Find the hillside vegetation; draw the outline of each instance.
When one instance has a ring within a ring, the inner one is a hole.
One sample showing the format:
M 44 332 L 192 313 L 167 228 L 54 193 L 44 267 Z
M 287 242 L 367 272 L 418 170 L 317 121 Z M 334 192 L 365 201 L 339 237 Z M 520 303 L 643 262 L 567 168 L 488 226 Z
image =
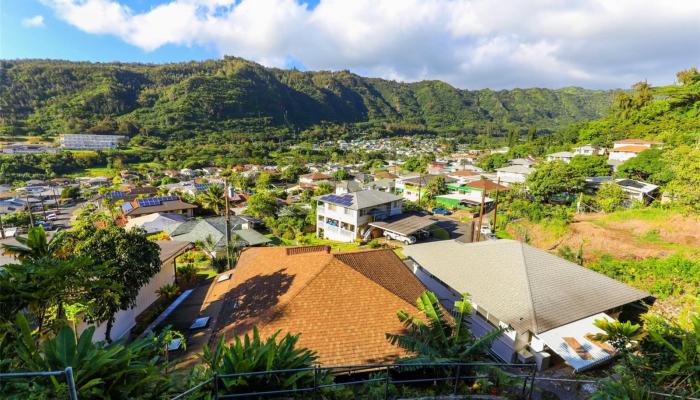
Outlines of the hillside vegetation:
M 612 102 L 613 92 L 567 88 L 561 89 L 461 90 L 439 81 L 408 83 L 366 78 L 347 72 L 304 72 L 269 68 L 238 58 L 227 57 L 223 60 L 155 65 L 111 63 L 107 64 L 41 60 L 0 61 L 0 135 L 50 135 L 79 132 L 116 133 L 142 137 L 145 143 L 154 135 L 169 139 L 182 139 L 214 133 L 231 132 L 288 134 L 320 123 L 359 124 L 361 130 L 394 125 L 391 129 L 446 131 L 475 131 L 491 133 L 509 126 L 523 127 L 534 125 L 541 129 L 555 130 L 577 121 L 601 117 Z

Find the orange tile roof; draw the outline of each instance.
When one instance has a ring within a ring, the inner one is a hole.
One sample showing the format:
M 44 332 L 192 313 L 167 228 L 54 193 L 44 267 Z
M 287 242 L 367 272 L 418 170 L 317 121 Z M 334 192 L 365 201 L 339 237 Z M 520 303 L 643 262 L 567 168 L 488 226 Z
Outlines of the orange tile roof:
M 611 151 L 614 152 L 632 152 L 636 153 L 641 152 L 647 150 L 649 150 L 649 147 L 636 145 L 638 146 L 632 145 L 628 145 L 630 146 L 624 146 L 612 149 Z
M 256 324 L 264 337 L 281 330 L 281 334 L 300 333 L 299 345 L 315 350 L 319 355 L 319 362 L 325 365 L 360 364 L 390 361 L 407 354 L 403 350 L 388 343 L 384 334 L 401 332 L 403 328 L 395 313 L 401 309 L 418 315 L 415 302 L 425 288 L 392 250 L 375 250 L 354 252 L 332 253 L 324 245 L 304 248 L 284 247 L 250 248 L 243 252 L 230 281 L 224 306 L 214 321 L 216 336 L 224 335 L 228 340 L 234 335 L 249 333 Z
M 620 144 L 663 144 L 663 143 L 659 141 L 655 141 L 640 139 L 625 139 L 623 140 L 616 141 L 613 143 Z

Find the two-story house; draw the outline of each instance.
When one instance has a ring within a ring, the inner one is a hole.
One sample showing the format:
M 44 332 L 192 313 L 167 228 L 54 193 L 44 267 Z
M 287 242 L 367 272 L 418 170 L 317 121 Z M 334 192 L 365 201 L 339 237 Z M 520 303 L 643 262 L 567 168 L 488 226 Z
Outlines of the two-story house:
M 402 197 L 386 192 L 375 190 L 363 190 L 350 193 L 324 195 L 314 198 L 317 202 L 317 214 L 316 233 L 317 237 L 330 240 L 345 242 L 353 242 L 367 231 L 367 223 L 388 218 L 402 213 Z

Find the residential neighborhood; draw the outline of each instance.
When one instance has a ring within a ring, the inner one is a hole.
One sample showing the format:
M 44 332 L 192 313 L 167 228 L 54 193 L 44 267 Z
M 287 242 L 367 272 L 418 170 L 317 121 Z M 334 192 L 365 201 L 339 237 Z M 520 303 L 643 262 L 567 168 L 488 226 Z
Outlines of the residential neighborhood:
M 700 1 L 624 2 L 608 1 L 540 2 L 453 0 L 414 1 L 252 0 L 33 0 L 0 2 L 0 399 L 103 400 L 293 400 L 700 400 Z

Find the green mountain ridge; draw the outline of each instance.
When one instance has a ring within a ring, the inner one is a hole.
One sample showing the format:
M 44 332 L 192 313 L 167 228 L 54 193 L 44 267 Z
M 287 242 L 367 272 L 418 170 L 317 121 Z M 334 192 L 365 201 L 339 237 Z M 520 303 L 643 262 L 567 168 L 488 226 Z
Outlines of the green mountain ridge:
M 384 124 L 403 124 L 437 132 L 479 130 L 491 132 L 513 127 L 535 126 L 539 129 L 556 130 L 578 121 L 601 118 L 612 104 L 613 91 L 590 90 L 569 87 L 560 89 L 461 90 L 440 81 L 403 83 L 376 78 L 365 78 L 347 71 L 331 72 L 324 71 L 310 72 L 269 68 L 239 58 L 227 57 L 222 60 L 166 64 L 93 63 L 45 60 L 0 60 L 0 133 L 7 135 L 48 135 L 82 132 L 138 134 L 168 137 L 191 138 L 209 132 L 246 132 L 257 133 L 281 128 L 292 132 L 323 123 L 380 126 Z

